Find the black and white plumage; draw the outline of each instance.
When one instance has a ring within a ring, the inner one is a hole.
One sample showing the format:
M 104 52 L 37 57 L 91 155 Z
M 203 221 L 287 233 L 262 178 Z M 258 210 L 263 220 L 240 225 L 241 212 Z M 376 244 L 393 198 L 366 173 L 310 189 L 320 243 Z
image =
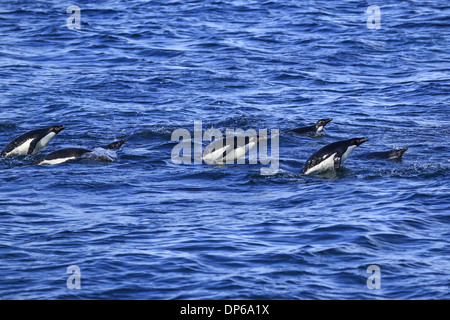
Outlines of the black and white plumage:
M 382 152 L 376 152 L 370 153 L 366 156 L 370 159 L 388 159 L 392 160 L 401 159 L 403 155 L 408 149 L 409 148 L 404 148 L 400 149 L 396 149 L 388 151 Z
M 314 125 L 292 129 L 291 129 L 286 132 L 291 132 L 302 135 L 309 134 L 318 134 L 322 133 L 324 128 L 327 124 L 333 120 L 334 119 L 331 118 L 327 119 L 322 119 L 317 121 Z
M 36 153 L 42 149 L 60 132 L 67 127 L 63 125 L 61 126 L 54 126 L 42 129 L 34 130 L 26 133 L 20 136 L 12 141 L 4 148 L 0 154 L 0 157 L 6 157 L 18 155 L 30 155 Z
M 233 162 L 238 159 L 244 156 L 256 147 L 259 141 L 263 139 L 267 139 L 267 137 L 265 136 L 258 137 L 257 135 L 252 135 L 248 136 L 235 136 L 227 138 L 219 139 L 215 140 L 206 147 L 203 152 L 203 159 L 206 163 L 211 164 L 223 164 Z
M 316 152 L 307 160 L 302 169 L 301 172 L 307 175 L 314 173 L 317 173 L 322 171 L 339 169 L 344 161 L 345 161 L 353 150 L 364 142 L 368 141 L 367 137 L 362 138 L 353 138 L 348 140 L 335 142 L 328 145 L 322 148 Z
M 63 163 L 69 161 L 78 159 L 94 151 L 91 150 L 80 148 L 65 148 L 67 149 L 62 149 L 51 153 L 46 156 L 40 161 L 35 164 L 42 165 L 54 165 Z M 119 149 L 123 145 L 126 140 L 117 141 L 105 146 L 101 146 L 100 148 L 108 150 L 115 150 Z M 116 160 L 109 157 L 104 156 L 100 156 L 100 160 L 110 161 L 114 161 Z

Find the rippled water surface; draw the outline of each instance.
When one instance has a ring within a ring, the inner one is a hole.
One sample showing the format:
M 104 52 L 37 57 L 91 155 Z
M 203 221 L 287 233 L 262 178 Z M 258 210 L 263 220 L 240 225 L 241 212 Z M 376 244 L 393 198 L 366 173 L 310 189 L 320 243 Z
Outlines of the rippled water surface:
M 450 7 L 447 1 L 169 1 L 78 1 L 70 3 L 55 1 L 0 1 L 0 149 L 23 132 L 60 123 L 68 126 L 38 155 L 0 159 L 0 299 L 449 299 L 450 275 L 449 149 Z M 282 134 L 279 138 L 279 170 L 273 175 L 261 175 L 262 164 L 207 165 L 173 163 L 170 153 L 179 141 L 171 141 L 173 130 L 185 129 L 194 135 L 194 121 L 202 121 L 202 129 L 278 129 L 282 131 L 332 117 L 325 136 L 310 137 Z M 312 153 L 329 143 L 366 135 L 370 140 L 356 149 L 338 173 L 310 176 L 300 174 L 301 167 Z M 90 148 L 127 138 L 115 162 L 84 160 L 52 166 L 27 166 L 46 154 L 65 147 Z M 409 147 L 401 161 L 371 159 L 367 153 Z M 81 9 L 80 29 L 68 29 L 66 9 L 73 4 Z M 80 267 L 81 290 L 67 288 L 67 268 L 72 265 Z M 381 14 L 380 29 L 368 29 L 368 5 L 379 5 Z M 380 268 L 381 288 L 369 289 L 367 268 L 373 264 Z

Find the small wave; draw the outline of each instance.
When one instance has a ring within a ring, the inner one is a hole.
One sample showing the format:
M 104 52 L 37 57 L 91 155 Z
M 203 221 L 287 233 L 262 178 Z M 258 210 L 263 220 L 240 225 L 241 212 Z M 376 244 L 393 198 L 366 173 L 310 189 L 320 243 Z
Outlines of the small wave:
M 117 161 L 117 152 L 114 151 L 101 148 L 95 148 L 92 152 L 88 153 L 84 158 L 91 160 L 98 160 L 106 162 L 113 162 Z

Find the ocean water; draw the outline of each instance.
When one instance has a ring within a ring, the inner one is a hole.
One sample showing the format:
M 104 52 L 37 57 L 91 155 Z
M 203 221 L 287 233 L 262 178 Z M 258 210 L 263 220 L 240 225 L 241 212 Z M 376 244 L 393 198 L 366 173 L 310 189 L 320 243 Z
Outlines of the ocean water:
M 118 1 L 79 1 L 0 1 L 0 149 L 24 132 L 61 123 L 68 126 L 38 155 L 0 159 L 0 299 L 450 299 L 450 148 L 450 6 L 447 1 L 290 1 Z M 201 122 L 203 134 L 208 129 L 279 130 L 279 168 L 271 174 L 261 174 L 262 163 L 217 165 L 174 163 L 171 153 L 179 141 L 172 141 L 172 132 L 185 128 L 194 138 L 194 122 Z M 370 140 L 356 149 L 337 173 L 307 177 L 299 172 L 310 155 L 330 142 L 365 136 Z M 115 151 L 116 163 L 86 159 L 54 166 L 27 166 L 50 152 L 67 147 L 93 148 L 120 139 L 127 139 L 121 150 Z M 331 117 L 325 135 L 314 137 L 294 135 L 283 131 Z M 401 161 L 367 158 L 367 153 L 409 147 Z M 80 21 L 71 16 L 70 5 L 79 6 Z M 367 10 L 370 5 L 379 6 L 379 16 Z M 370 272 L 372 265 L 380 272 Z

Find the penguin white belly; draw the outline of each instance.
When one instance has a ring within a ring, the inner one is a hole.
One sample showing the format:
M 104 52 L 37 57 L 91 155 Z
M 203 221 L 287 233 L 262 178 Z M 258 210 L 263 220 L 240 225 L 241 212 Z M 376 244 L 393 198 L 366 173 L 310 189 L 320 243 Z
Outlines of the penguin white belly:
M 211 164 L 222 161 L 224 152 L 226 152 L 226 151 L 229 147 L 230 146 L 226 145 L 224 146 L 213 151 L 214 152 L 207 153 L 203 155 L 203 159 L 206 163 Z
M 326 159 L 321 162 L 315 166 L 311 168 L 310 168 L 304 173 L 307 175 L 311 174 L 311 173 L 324 171 L 334 169 L 334 156 L 337 154 L 335 153 L 334 153 Z
M 38 141 L 34 150 L 33 153 L 35 153 L 41 150 L 42 149 L 55 137 L 56 133 L 52 132 L 51 132 L 48 134 L 43 138 L 39 141 Z
M 345 151 L 341 157 L 341 164 L 348 158 L 351 153 L 356 147 L 355 145 L 351 145 L 353 146 L 349 146 L 346 151 Z
M 225 158 L 225 160 L 228 160 L 229 159 L 233 161 L 239 159 L 244 156 L 257 145 L 256 144 L 255 142 L 249 142 L 249 143 L 243 146 L 238 147 L 230 152 L 230 155 Z
M 210 153 L 208 153 L 203 156 L 203 160 L 209 164 L 217 163 L 218 164 L 223 164 L 233 162 L 238 159 L 244 156 L 252 149 L 258 144 L 255 142 L 251 142 L 243 146 L 240 146 L 226 153 L 231 147 L 231 145 L 226 145 Z M 223 155 L 225 152 L 226 156 L 224 158 Z
M 29 139 L 19 146 L 14 149 L 10 152 L 5 155 L 5 156 L 18 155 L 27 155 L 28 153 L 29 148 L 31 144 L 31 142 L 35 139 Z
M 40 165 L 54 165 L 59 164 L 72 160 L 76 159 L 76 157 L 72 156 L 70 157 L 64 158 L 60 158 L 49 160 L 43 160 L 43 161 L 38 164 Z

